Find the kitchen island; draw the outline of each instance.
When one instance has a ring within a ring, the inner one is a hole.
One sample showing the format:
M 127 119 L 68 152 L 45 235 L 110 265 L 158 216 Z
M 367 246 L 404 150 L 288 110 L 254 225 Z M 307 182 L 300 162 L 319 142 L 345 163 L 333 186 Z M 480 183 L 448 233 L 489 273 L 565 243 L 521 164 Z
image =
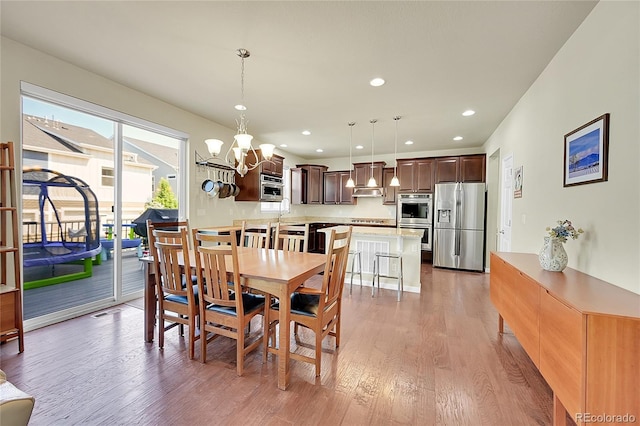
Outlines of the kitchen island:
M 421 253 L 421 240 L 424 231 L 416 229 L 406 229 L 360 226 L 353 227 L 350 249 L 352 251 L 359 250 L 362 254 L 362 270 L 363 286 L 371 286 L 373 279 L 374 252 L 398 252 L 402 254 L 403 259 L 404 291 L 419 293 L 421 288 L 420 275 Z M 381 258 L 381 275 L 397 276 L 399 269 L 399 260 Z M 386 289 L 397 290 L 397 282 L 396 278 L 380 277 L 380 287 Z M 319 229 L 318 232 L 329 233 L 333 228 L 337 231 L 345 230 L 347 226 L 342 225 Z M 347 275 L 345 282 L 345 288 L 350 285 L 351 262 L 353 261 L 350 256 L 348 264 Z M 359 287 L 359 275 L 355 271 L 353 279 L 354 286 Z

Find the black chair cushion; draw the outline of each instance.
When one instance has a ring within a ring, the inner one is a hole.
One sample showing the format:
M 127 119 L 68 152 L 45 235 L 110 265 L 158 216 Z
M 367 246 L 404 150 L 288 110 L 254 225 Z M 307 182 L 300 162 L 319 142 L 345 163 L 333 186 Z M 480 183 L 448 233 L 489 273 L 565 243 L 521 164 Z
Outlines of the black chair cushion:
M 187 297 L 185 296 L 170 295 L 172 294 L 165 296 L 165 298 L 163 299 L 173 302 L 185 304 L 185 305 L 188 304 Z M 196 284 L 192 286 L 196 305 L 199 304 L 199 290 L 197 284 Z M 185 286 L 182 287 L 185 288 Z
M 265 303 L 265 297 L 262 295 L 258 295 L 246 293 L 241 293 L 242 298 L 243 302 L 244 313 L 247 314 L 263 307 Z M 229 315 L 237 316 L 236 307 L 229 307 L 212 304 L 206 307 L 206 309 Z M 235 292 L 230 297 L 231 300 L 235 300 Z
M 295 293 L 291 297 L 291 312 L 299 315 L 303 315 L 313 317 L 317 316 L 319 304 L 320 296 L 318 295 Z M 275 303 L 270 307 L 275 310 L 279 310 L 279 302 Z

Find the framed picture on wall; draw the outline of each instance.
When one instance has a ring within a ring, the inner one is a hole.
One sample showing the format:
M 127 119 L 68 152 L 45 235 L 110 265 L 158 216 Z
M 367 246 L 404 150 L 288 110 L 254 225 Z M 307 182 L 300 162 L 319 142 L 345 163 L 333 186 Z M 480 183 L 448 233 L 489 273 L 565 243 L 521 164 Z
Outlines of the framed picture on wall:
M 609 134 L 609 112 L 568 133 L 564 137 L 564 187 L 590 183 L 608 181 L 608 156 Z
M 523 166 L 519 166 L 521 167 L 516 168 L 514 174 L 514 198 L 522 198 L 523 176 Z

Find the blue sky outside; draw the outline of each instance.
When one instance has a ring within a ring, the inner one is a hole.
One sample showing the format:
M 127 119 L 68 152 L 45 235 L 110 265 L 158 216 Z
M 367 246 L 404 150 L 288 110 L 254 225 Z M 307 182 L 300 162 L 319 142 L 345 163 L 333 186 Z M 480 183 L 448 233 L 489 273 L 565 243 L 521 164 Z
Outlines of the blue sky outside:
M 23 113 L 40 117 L 46 118 L 50 120 L 54 119 L 58 121 L 93 130 L 106 138 L 111 138 L 113 135 L 114 124 L 112 121 L 93 116 L 67 108 L 59 106 L 27 97 L 23 97 Z
M 576 156 L 578 160 L 587 156 L 591 154 L 599 152 L 600 129 L 598 128 L 580 137 L 573 141 L 569 145 L 569 153 L 570 157 Z
M 93 130 L 105 138 L 111 139 L 114 133 L 114 122 L 110 120 L 105 119 L 71 109 L 35 99 L 24 96 L 23 99 L 23 113 L 30 115 L 46 118 Z M 130 137 L 179 149 L 180 140 L 161 135 L 145 130 L 126 125 L 123 125 L 123 132 L 125 137 Z

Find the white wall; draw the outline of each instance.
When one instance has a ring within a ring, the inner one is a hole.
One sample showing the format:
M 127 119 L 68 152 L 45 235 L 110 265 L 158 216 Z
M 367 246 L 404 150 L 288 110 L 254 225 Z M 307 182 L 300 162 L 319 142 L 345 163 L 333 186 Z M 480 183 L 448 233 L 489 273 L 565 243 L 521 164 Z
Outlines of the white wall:
M 523 198 L 513 200 L 513 225 L 512 250 L 516 252 L 539 252 L 546 228 L 560 219 L 569 219 L 587 232 L 577 240 L 564 244 L 570 259 L 569 266 L 640 294 L 640 154 L 640 66 L 640 3 L 601 1 L 563 47 L 486 143 L 486 151 L 489 156 L 499 148 L 502 156 L 514 153 L 514 167 L 524 166 Z M 563 188 L 564 135 L 604 113 L 610 113 L 609 181 Z
M 229 141 L 233 140 L 235 129 L 229 129 L 140 92 L 136 91 L 2 36 L 1 43 L 1 71 L 0 140 L 20 142 L 20 81 L 24 81 L 72 96 L 181 131 L 191 135 L 187 146 L 188 158 L 188 180 L 187 215 L 194 227 L 229 225 L 235 219 L 268 217 L 260 213 L 260 204 L 253 202 L 235 202 L 232 197 L 226 199 L 210 198 L 201 189 L 201 182 L 208 176 L 203 168 L 195 166 L 195 150 L 203 156 L 207 153 L 204 139 L 214 137 Z M 341 207 L 329 206 L 292 206 L 291 216 L 306 216 L 393 217 L 394 208 L 382 205 L 381 199 L 360 200 L 358 205 Z M 292 167 L 302 163 L 325 163 L 332 170 L 348 170 L 348 160 L 344 158 L 316 162 L 294 156 L 288 153 L 280 152 L 285 158 L 285 164 Z M 436 152 L 411 152 L 398 155 L 403 158 L 483 152 L 479 150 L 452 150 Z M 376 160 L 383 160 L 392 165 L 394 156 L 376 156 Z M 371 156 L 353 157 L 354 162 L 370 162 Z M 20 144 L 16 144 L 18 148 L 21 157 Z
M 256 209 L 256 203 L 252 203 L 251 210 L 239 203 L 234 203 L 233 198 L 221 200 L 199 197 L 203 193 L 200 188 L 201 179 L 196 175 L 198 171 L 195 165 L 195 151 L 206 155 L 205 138 L 214 137 L 225 140 L 232 140 L 236 130 L 227 128 L 164 102 L 109 80 L 98 75 L 16 42 L 2 36 L 1 43 L 1 74 L 0 141 L 15 141 L 21 158 L 20 135 L 20 81 L 24 81 L 72 96 L 181 131 L 191 135 L 187 146 L 188 158 L 188 180 L 187 215 L 194 227 L 224 225 L 230 224 L 233 219 Z M 198 216 L 196 212 L 204 210 L 204 214 Z

